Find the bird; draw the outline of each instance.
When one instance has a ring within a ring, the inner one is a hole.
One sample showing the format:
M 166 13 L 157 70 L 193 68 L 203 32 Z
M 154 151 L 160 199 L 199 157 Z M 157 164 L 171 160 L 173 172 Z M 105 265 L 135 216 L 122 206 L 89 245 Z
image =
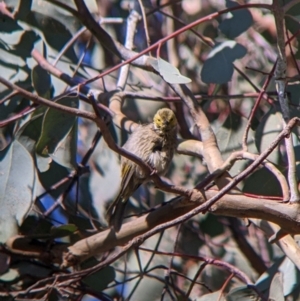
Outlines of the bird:
M 124 149 L 140 158 L 142 160 L 152 168 L 154 172 L 161 176 L 167 172 L 171 162 L 177 146 L 177 120 L 173 111 L 167 108 L 162 108 L 157 111 L 153 118 L 153 122 L 148 124 L 140 124 L 131 134 L 123 146 Z M 122 224 L 126 204 L 131 195 L 137 190 L 140 185 L 149 181 L 149 175 L 139 166 L 132 161 L 122 156 L 121 161 L 121 183 L 119 193 L 107 210 L 106 217 L 109 225 L 118 233 Z

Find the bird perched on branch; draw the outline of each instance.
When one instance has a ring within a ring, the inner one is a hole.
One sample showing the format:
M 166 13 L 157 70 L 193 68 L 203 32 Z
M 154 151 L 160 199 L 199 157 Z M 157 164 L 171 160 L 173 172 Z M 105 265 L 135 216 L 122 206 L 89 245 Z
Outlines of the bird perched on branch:
M 124 149 L 132 153 L 141 159 L 146 163 L 159 175 L 164 175 L 167 171 L 173 157 L 177 144 L 177 120 L 173 111 L 167 108 L 158 110 L 153 119 L 153 123 L 138 126 L 123 146 Z M 149 181 L 149 175 L 145 174 L 141 167 L 125 157 L 122 157 L 121 162 L 121 178 L 122 178 L 120 190 L 116 198 L 107 210 L 107 219 L 110 225 L 114 227 L 115 231 L 119 231 L 121 226 L 126 204 L 129 198 L 141 184 Z

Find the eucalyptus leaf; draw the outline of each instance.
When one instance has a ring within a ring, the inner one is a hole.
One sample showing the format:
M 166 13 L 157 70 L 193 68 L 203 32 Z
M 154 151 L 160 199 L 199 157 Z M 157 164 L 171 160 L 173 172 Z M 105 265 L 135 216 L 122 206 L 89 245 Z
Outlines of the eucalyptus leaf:
M 109 283 L 113 281 L 114 281 L 115 276 L 115 272 L 113 268 L 109 266 L 104 268 L 97 272 L 83 278 L 83 282 L 93 289 L 99 292 L 101 292 L 105 289 L 106 289 Z
M 21 30 L 23 31 L 19 31 L 7 34 L 0 33 L 0 48 L 1 48 L 9 53 L 19 57 L 23 59 L 27 58 L 31 56 L 31 52 L 34 46 L 34 44 L 39 38 L 39 37 L 34 31 L 30 30 Z M 5 60 L 5 57 L 1 59 Z
M 37 153 L 36 154 L 36 162 L 37 168 L 40 173 L 44 173 L 45 172 L 49 169 L 53 158 L 49 157 L 42 156 Z
M 40 217 L 40 218 L 36 215 L 32 215 L 30 212 L 29 214 L 26 218 L 22 224 L 20 228 L 20 233 L 24 235 L 28 236 L 31 238 L 38 238 L 42 237 L 49 238 L 50 228 L 51 230 L 52 224 L 52 223 L 43 217 Z
M 242 9 L 234 11 L 228 12 L 228 17 L 220 23 L 219 28 L 223 34 L 225 34 L 229 39 L 233 39 L 235 38 L 247 30 L 253 23 L 253 19 L 251 14 L 249 10 L 247 9 Z M 239 6 L 238 3 L 234 2 L 235 1 L 226 0 L 226 7 L 229 8 Z
M 110 266 L 108 266 L 94 273 L 83 278 L 83 282 L 90 287 L 96 291 L 101 292 L 106 288 L 107 288 L 108 284 L 114 281 L 116 274 L 114 268 Z M 98 262 L 93 258 L 92 258 L 82 264 L 81 267 L 82 269 L 86 269 L 95 265 Z
M 0 111 L 0 120 L 4 120 L 8 117 L 7 116 L 14 114 L 14 113 L 17 109 L 20 102 L 21 98 L 18 94 L 17 96 L 13 97 L 3 105 L 1 106 Z M 1 93 L 0 92 L 0 97 L 2 98 L 6 96 L 11 92 L 7 90 L 6 90 Z M 0 66 L 0 73 L 2 68 Z
M 49 93 L 47 94 L 49 91 L 51 87 L 51 77 L 49 73 L 39 65 L 36 65 L 32 70 L 32 75 L 31 73 L 33 86 L 37 94 L 40 96 L 48 98 L 49 97 Z
M 15 16 L 17 19 L 24 20 L 30 12 L 30 11 L 32 7 L 32 1 L 34 0 L 20 0 L 16 1 L 14 0 L 10 0 L 8 1 L 11 6 L 15 6 L 16 13 Z
M 77 145 L 78 129 L 76 121 L 70 131 L 61 142 L 56 149 L 55 153 L 50 155 L 52 159 L 53 160 L 57 163 L 69 169 L 71 169 L 75 168 L 76 164 L 77 149 Z
M 35 198 L 35 188 L 37 179 L 33 160 L 30 154 L 21 143 L 15 140 L 4 150 L 0 152 L 0 204 L 1 208 L 0 213 L 0 241 L 4 242 L 9 238 L 18 233 L 18 227 L 23 221 L 31 207 Z
M 244 193 L 260 195 L 275 196 L 281 197 L 282 195 L 282 190 L 277 178 L 267 169 L 265 168 L 260 168 L 255 171 L 247 177 L 244 181 L 243 191 Z M 257 183 L 261 183 L 258 186 Z
M 216 136 L 219 147 L 223 157 L 225 159 L 234 151 L 241 150 L 242 146 L 242 141 L 244 133 L 245 128 L 247 124 L 247 119 L 234 113 L 230 113 L 225 121 L 219 129 L 217 129 Z M 233 166 L 230 171 L 232 175 L 236 175 L 242 171 L 245 165 L 245 161 L 237 161 Z M 248 146 L 251 152 L 255 153 L 256 149 L 254 143 L 254 133 L 250 128 L 248 135 Z
M 287 257 L 283 257 L 276 260 L 272 266 L 263 274 L 260 277 L 257 281 L 255 285 L 261 291 L 268 292 L 270 288 L 270 295 L 272 289 L 275 293 L 275 290 L 279 290 L 283 292 L 278 297 L 282 298 L 282 296 L 286 296 L 294 293 L 299 296 L 300 291 L 300 287 L 298 279 L 300 278 L 300 272 L 291 260 Z M 281 274 L 282 280 L 275 280 L 275 282 L 281 281 L 281 284 L 276 285 L 282 286 L 276 288 L 274 287 L 272 288 L 272 284 L 277 274 Z M 274 298 L 274 294 L 273 295 Z
M 186 84 L 191 82 L 191 79 L 188 78 L 180 74 L 179 70 L 175 67 L 166 61 L 160 58 L 158 58 L 158 70 L 157 70 L 164 79 L 167 82 L 171 84 Z
M 283 281 L 282 276 L 280 273 L 276 273 L 272 281 L 270 288 L 269 300 L 272 301 L 284 301 L 285 299 L 283 293 Z
M 40 136 L 42 126 L 43 118 L 43 112 L 40 112 L 40 113 L 34 116 L 19 129 L 16 134 L 16 139 L 33 155 L 35 152 L 35 145 L 38 140 Z
M 54 153 L 59 144 L 70 132 L 75 123 L 77 119 L 76 116 L 69 114 L 65 112 L 60 111 L 50 108 L 46 112 L 43 121 L 42 130 L 41 135 L 38 142 L 36 146 L 36 150 L 39 155 L 46 157 Z M 78 98 L 76 97 L 66 97 L 64 98 L 60 99 L 56 102 L 67 107 L 77 108 L 79 103 Z
M 31 262 L 21 261 L 19 262 L 17 262 L 14 266 L 21 276 L 25 276 L 28 275 L 32 277 L 36 277 L 38 274 L 40 278 L 45 277 L 46 277 L 50 275 L 51 273 L 51 269 L 45 265 L 37 264 L 35 262 Z
M 19 67 L 24 67 L 26 63 L 25 64 L 25 60 L 21 57 L 17 55 L 13 54 L 13 52 L 9 52 L 5 50 L 1 49 L 0 50 L 0 64 L 1 64 L 3 68 L 4 66 L 9 67 L 12 69 L 14 68 L 15 72 L 17 72 Z
M 249 288 L 246 286 L 241 286 L 233 289 L 226 295 L 226 301 L 260 301 L 261 299 L 255 292 L 253 289 Z
M 21 57 L 25 59 L 31 57 L 31 53 L 35 43 L 40 38 L 34 31 L 30 30 L 25 30 L 21 35 L 20 40 L 14 47 L 12 50 L 12 53 Z
M 62 50 L 62 49 L 66 44 L 72 38 L 72 34 L 66 25 L 66 17 L 62 20 L 57 20 L 52 16 L 56 14 L 49 15 L 51 11 L 47 11 L 47 9 L 42 12 L 32 11 L 28 14 L 26 18 L 26 22 L 32 26 L 33 28 L 37 29 L 39 34 L 44 37 L 45 42 L 53 49 L 54 49 L 58 52 Z M 77 57 L 73 47 L 69 47 L 63 55 L 72 61 L 76 63 Z M 47 3 L 46 1 L 39 1 L 40 3 L 44 2 L 43 5 Z
M 43 172 L 39 169 L 39 179 L 45 190 L 47 190 L 55 184 L 69 175 L 69 170 L 62 166 L 58 164 L 50 158 L 45 158 L 43 159 L 48 159 L 52 160 L 48 168 Z M 58 186 L 55 190 L 51 190 L 49 194 L 55 198 L 57 198 L 60 194 L 64 192 L 67 187 L 68 187 L 69 183 L 68 182 Z
M 96 168 L 91 168 L 88 186 L 89 184 L 88 190 L 93 200 L 94 207 L 97 212 L 98 216 L 104 219 L 105 205 L 109 201 L 116 197 L 119 189 L 121 180 L 120 173 L 120 161 L 118 156 L 115 152 L 111 152 L 111 151 L 103 139 L 101 139 L 97 146 L 96 150 L 97 154 L 93 158 L 93 165 Z
M 14 31 L 21 30 L 22 30 L 22 28 L 18 23 L 18 22 L 7 15 L 3 14 L 1 14 L 0 23 L 0 32 L 10 33 Z
M 203 65 L 201 73 L 201 77 L 204 83 L 211 83 L 222 84 L 227 82 L 231 80 L 234 70 L 233 66 L 233 62 L 237 59 L 241 58 L 246 55 L 247 49 L 243 45 L 239 44 L 234 41 L 226 41 L 221 43 L 217 43 L 211 51 Z
M 39 139 L 41 133 L 43 118 L 44 113 L 42 108 L 42 110 L 34 116 L 26 123 L 22 126 L 16 134 L 16 138 L 31 154 L 35 158 L 37 167 L 40 172 L 44 172 L 48 170 L 52 161 L 52 159 L 48 157 L 44 157 L 36 154 L 35 150 L 36 144 Z
M 255 135 L 255 142 L 258 149 L 260 153 L 267 149 L 271 143 L 275 140 L 282 129 L 282 116 L 280 112 L 275 108 L 271 107 L 269 111 L 265 114 L 256 130 Z M 281 154 L 279 148 L 275 148 L 272 152 L 267 158 L 270 161 L 275 164 L 279 164 L 281 161 Z
M 260 291 L 265 292 L 269 290 L 272 280 L 275 274 L 277 273 L 280 266 L 283 262 L 284 261 L 284 257 L 283 257 L 276 259 L 274 263 L 258 278 L 255 284 L 255 285 Z
M 212 293 L 206 294 L 200 297 L 195 299 L 195 301 L 225 301 L 225 296 L 224 298 L 223 291 L 221 290 L 217 291 Z
M 299 285 L 300 287 L 299 281 L 300 273 L 299 271 L 293 262 L 287 257 L 286 257 L 280 266 L 278 270 L 281 272 L 283 279 L 283 295 L 286 296 L 292 293 L 296 288 L 298 291 L 298 295 L 299 293 Z
M 50 233 L 51 236 L 56 238 L 61 237 L 63 237 L 68 236 L 74 233 L 77 229 L 77 227 L 73 224 L 67 224 L 57 227 L 52 227 Z

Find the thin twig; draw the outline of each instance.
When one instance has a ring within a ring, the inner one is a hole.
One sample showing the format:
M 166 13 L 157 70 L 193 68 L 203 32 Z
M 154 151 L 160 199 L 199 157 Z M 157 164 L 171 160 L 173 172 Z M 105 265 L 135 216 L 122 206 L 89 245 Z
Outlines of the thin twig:
M 28 91 L 12 83 L 4 78 L 4 77 L 0 76 L 0 82 L 9 88 L 15 91 L 17 91 L 24 96 L 36 103 L 42 105 L 56 109 L 60 111 L 80 117 L 86 118 L 90 120 L 95 121 L 96 119 L 96 115 L 87 111 L 82 110 L 62 105 L 56 102 L 54 102 L 39 96 Z
M 83 27 L 73 35 L 71 39 L 68 41 L 57 55 L 55 59 L 52 63 L 53 67 L 54 65 L 54 68 L 60 59 L 64 54 L 72 45 L 72 44 L 76 42 L 76 40 L 88 29 L 85 27 Z M 121 18 L 101 18 L 99 22 L 99 24 L 110 24 L 123 23 L 124 20 Z M 50 0 L 46 0 L 48 1 Z
M 147 47 L 149 47 L 151 43 L 151 40 L 150 39 L 148 27 L 146 13 L 145 15 L 145 10 L 142 0 L 138 0 L 140 7 L 142 15 L 143 22 L 144 26 L 144 28 L 146 39 Z M 149 55 L 151 56 L 151 54 L 149 51 Z
M 272 69 L 264 83 L 262 89 L 261 89 L 249 116 L 248 119 L 248 121 L 245 130 L 243 134 L 242 143 L 243 150 L 246 151 L 248 150 L 247 144 L 248 134 L 255 114 L 257 110 L 261 100 L 265 94 L 266 92 L 266 90 L 270 83 L 275 69 L 276 63 L 275 63 Z

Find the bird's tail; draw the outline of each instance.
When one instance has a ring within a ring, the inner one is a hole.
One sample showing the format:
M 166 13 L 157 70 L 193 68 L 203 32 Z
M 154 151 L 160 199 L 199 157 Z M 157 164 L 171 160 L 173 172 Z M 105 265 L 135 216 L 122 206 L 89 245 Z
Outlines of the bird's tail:
M 127 201 L 128 200 L 124 200 L 120 194 L 119 194 L 109 207 L 106 213 L 106 218 L 110 226 L 112 226 L 116 232 L 119 232 L 120 229 L 122 224 L 124 214 Z

